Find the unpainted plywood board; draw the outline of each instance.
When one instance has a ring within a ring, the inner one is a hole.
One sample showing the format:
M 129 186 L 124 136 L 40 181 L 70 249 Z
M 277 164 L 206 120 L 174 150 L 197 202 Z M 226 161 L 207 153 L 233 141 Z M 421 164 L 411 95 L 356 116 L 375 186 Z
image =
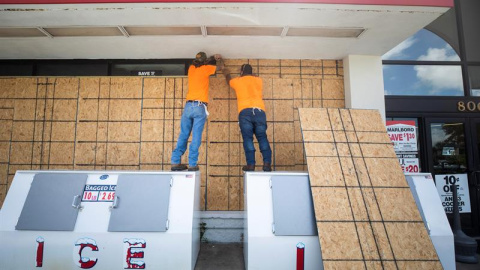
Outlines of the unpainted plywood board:
M 370 110 L 336 109 L 315 109 L 301 108 L 299 111 L 302 130 L 305 140 L 304 144 L 307 160 L 320 243 L 322 248 L 322 257 L 325 267 L 337 267 L 341 269 L 349 269 L 354 261 L 362 262 L 358 266 L 364 269 L 374 269 L 388 265 L 400 269 L 399 264 L 406 265 L 415 262 L 426 267 L 438 265 L 439 261 L 396 157 L 392 145 L 386 138 L 386 131 L 378 112 Z M 430 263 L 423 265 L 426 260 Z

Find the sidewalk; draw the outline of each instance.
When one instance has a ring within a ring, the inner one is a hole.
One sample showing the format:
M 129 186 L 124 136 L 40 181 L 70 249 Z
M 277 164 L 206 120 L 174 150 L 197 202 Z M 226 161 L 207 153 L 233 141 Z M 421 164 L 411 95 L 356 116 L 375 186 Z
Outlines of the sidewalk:
M 239 243 L 224 244 L 220 244 L 202 243 L 201 246 L 200 253 L 198 257 L 196 265 L 195 270 L 241 270 L 245 269 L 243 254 L 243 244 Z M 476 270 L 480 269 L 480 264 L 465 264 L 457 262 L 456 267 L 457 270 Z M 449 268 L 444 270 L 450 270 Z

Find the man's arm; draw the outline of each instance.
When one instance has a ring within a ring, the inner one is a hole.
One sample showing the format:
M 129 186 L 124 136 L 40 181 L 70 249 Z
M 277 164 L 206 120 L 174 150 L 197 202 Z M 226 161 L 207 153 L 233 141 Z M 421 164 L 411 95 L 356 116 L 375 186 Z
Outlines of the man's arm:
M 228 87 L 230 84 L 230 82 L 232 78 L 231 77 L 230 70 L 228 68 L 224 68 L 223 70 L 223 74 L 224 74 Z
M 214 58 L 216 61 L 216 70 L 217 72 L 220 71 L 224 69 L 224 63 L 222 58 L 220 54 L 216 54 L 215 53 Z

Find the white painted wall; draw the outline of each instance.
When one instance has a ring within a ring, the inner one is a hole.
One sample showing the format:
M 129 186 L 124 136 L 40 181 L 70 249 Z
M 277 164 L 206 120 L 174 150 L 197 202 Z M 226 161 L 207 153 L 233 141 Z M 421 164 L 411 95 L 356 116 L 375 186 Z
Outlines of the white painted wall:
M 343 59 L 344 69 L 345 97 L 345 104 L 346 108 L 361 109 L 377 109 L 385 122 L 385 111 L 384 88 L 382 62 L 381 56 L 359 55 L 348 55 Z

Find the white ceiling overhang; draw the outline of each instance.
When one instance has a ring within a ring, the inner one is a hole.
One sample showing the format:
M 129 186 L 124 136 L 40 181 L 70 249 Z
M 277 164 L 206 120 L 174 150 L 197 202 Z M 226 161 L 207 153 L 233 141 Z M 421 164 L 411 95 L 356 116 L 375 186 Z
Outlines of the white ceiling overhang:
M 374 5 L 315 4 L 283 3 L 128 3 L 121 4 L 0 5 L 0 59 L 158 59 L 191 58 L 199 51 L 204 51 L 208 54 L 219 53 L 226 58 L 290 59 L 340 59 L 348 55 L 382 55 L 447 11 L 449 7 Z

